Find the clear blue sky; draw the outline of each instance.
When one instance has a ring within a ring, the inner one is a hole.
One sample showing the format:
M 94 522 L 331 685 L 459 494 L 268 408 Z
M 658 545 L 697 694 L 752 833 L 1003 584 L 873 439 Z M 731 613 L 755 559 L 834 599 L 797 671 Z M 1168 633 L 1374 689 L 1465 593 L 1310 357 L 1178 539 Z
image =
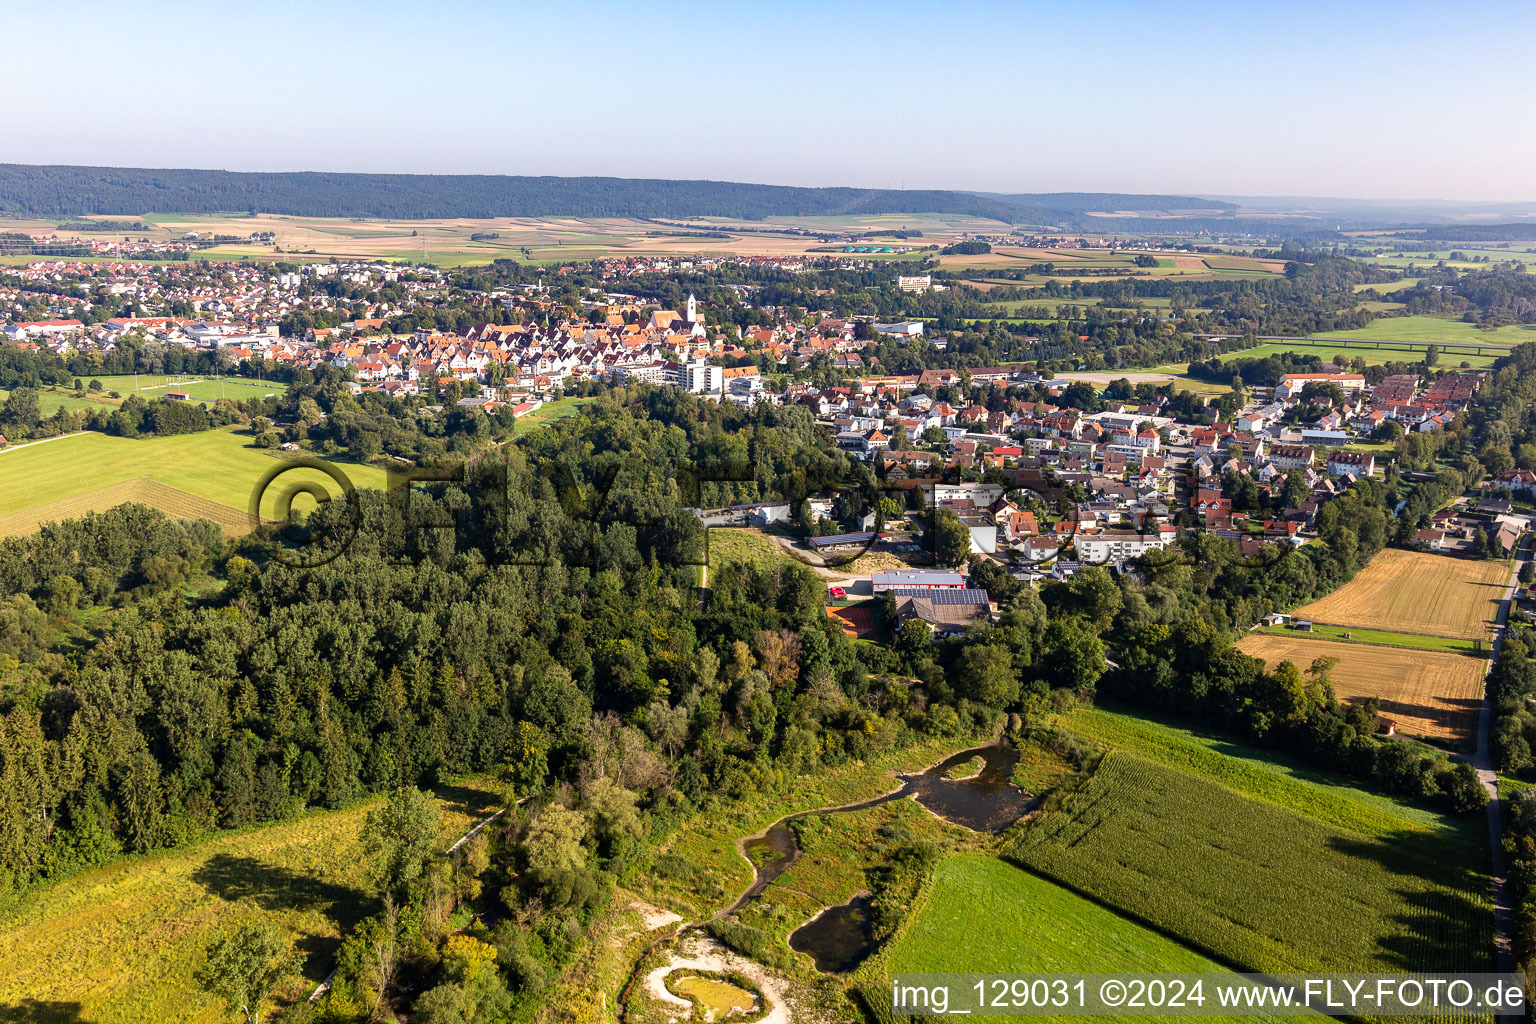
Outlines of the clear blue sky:
M 0 109 L 0 161 L 242 169 L 514 173 L 723 179 L 790 184 L 957 188 L 1005 191 L 1086 190 L 1536 200 L 1536 3 L 1138 2 L 972 3 L 865 2 L 441 3 L 370 2 L 93 2 L 0 0 L 9 39 L 2 74 L 11 98 Z

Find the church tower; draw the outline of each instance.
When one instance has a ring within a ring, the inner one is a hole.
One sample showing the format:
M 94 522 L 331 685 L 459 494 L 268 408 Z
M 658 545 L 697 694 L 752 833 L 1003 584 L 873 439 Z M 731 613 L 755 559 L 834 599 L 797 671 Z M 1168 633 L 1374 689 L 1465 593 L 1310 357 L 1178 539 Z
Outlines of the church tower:
M 698 323 L 696 298 L 691 292 L 686 303 L 686 320 L 691 323 Z

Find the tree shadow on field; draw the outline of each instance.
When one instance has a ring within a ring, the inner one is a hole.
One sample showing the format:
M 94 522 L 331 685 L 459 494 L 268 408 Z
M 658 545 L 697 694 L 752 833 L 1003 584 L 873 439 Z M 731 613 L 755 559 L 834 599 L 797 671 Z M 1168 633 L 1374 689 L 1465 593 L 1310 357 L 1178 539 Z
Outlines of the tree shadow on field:
M 0 1005 L 0 1024 L 83 1024 L 81 1015 L 82 1006 L 79 1002 L 26 999 L 15 1005 Z
M 375 894 L 350 886 L 327 881 L 314 875 L 264 863 L 253 858 L 219 853 L 210 858 L 192 874 L 192 879 L 220 898 L 232 903 L 248 903 L 267 911 L 295 910 L 320 912 L 335 925 L 339 934 L 344 935 L 362 919 L 378 910 L 379 902 Z M 311 976 L 317 969 L 323 977 L 339 943 L 337 938 L 307 933 L 298 938 L 296 946 L 305 956 L 305 976 Z
M 438 800 L 443 802 L 446 810 L 471 817 L 481 818 L 492 812 L 501 802 L 496 795 L 475 788 L 447 783 L 443 783 L 432 787 L 432 793 Z
M 1487 893 L 1488 881 L 1486 875 L 1464 865 L 1469 862 L 1481 863 L 1487 852 L 1426 847 L 1423 833 L 1402 833 L 1381 839 L 1334 838 L 1328 845 L 1347 856 L 1373 862 L 1404 880 L 1415 878 L 1430 882 L 1432 887 L 1416 888 L 1394 885 L 1389 889 L 1405 909 L 1386 918 L 1399 927 L 1394 931 L 1376 937 L 1376 950 L 1381 959 L 1402 971 L 1491 971 L 1493 911 L 1478 895 Z

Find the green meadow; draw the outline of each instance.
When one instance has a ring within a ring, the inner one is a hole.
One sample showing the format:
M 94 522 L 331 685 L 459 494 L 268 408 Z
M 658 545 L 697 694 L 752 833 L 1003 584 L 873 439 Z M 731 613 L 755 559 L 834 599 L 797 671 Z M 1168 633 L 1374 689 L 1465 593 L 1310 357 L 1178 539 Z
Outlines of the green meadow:
M 1341 642 L 1447 652 L 1486 656 L 1486 646 L 1478 641 L 1418 634 L 1402 633 L 1314 623 L 1311 633 L 1299 633 L 1284 626 L 1260 627 L 1259 632 L 1285 636 L 1317 637 Z M 1365 446 L 1352 445 L 1351 449 L 1373 450 Z M 1372 446 L 1377 450 L 1386 446 Z
M 522 433 L 575 415 L 597 400 L 593 398 L 567 397 L 551 402 L 547 402 L 536 410 L 518 419 L 517 424 L 518 433 Z
M 1497 346 L 1508 347 L 1536 340 L 1536 325 L 1511 325 L 1488 331 L 1463 321 L 1425 315 L 1379 318 L 1362 328 L 1319 333 L 1318 338 L 1361 339 L 1377 339 L 1421 343 Z M 1454 358 L 1448 354 L 1444 359 Z
M 310 811 L 287 821 L 216 835 L 184 848 L 131 857 L 57 881 L 21 891 L 0 902 L 0 1006 L 21 1012 L 15 1017 L 0 1009 L 0 1020 L 121 1022 L 172 1021 L 206 1024 L 233 1019 L 222 1002 L 206 995 L 192 979 L 211 932 L 253 913 L 263 913 L 291 937 L 306 958 L 302 978 L 281 991 L 286 1000 L 302 996 L 329 973 L 342 933 L 377 907 L 377 895 L 367 876 L 358 836 L 367 813 L 383 798 L 372 798 L 340 811 Z M 441 817 L 440 850 L 496 805 L 495 787 L 475 779 L 437 789 Z
M 895 943 L 880 965 L 888 975 L 911 972 L 1040 973 L 1064 972 L 1205 973 L 1224 971 L 1225 967 L 1174 940 L 1016 866 L 993 857 L 962 854 L 938 863 L 928 897 L 910 927 Z M 1018 1018 L 979 1014 L 968 1019 L 1001 1023 Z M 1099 1017 L 1103 1020 L 1128 1020 L 1133 1018 Z
M 1224 353 L 1220 357 L 1224 362 L 1245 358 L 1260 358 L 1287 353 L 1318 356 L 1326 362 L 1335 354 L 1343 354 L 1350 358 L 1363 357 L 1367 365 L 1379 365 L 1389 362 L 1420 362 L 1424 356 L 1423 348 L 1378 347 L 1335 332 L 1318 336 L 1319 340 L 1302 340 L 1265 343 L 1255 347 Z M 1471 368 L 1480 369 L 1490 367 L 1498 357 L 1498 353 L 1467 354 L 1457 351 L 1441 352 L 1436 366 L 1441 368 L 1456 367 L 1465 361 Z M 1382 318 L 1365 330 L 1374 330 L 1376 325 L 1393 322 Z M 1375 336 L 1386 342 L 1409 340 L 1387 338 L 1379 333 Z M 1502 346 L 1504 341 L 1482 343 Z
M 1131 752 L 1193 776 L 1205 778 L 1250 797 L 1296 810 L 1320 821 L 1383 837 L 1409 830 L 1433 831 L 1485 850 L 1486 837 L 1482 822 L 1448 816 L 1411 802 L 1352 785 L 1346 780 L 1269 749 L 1255 747 L 1232 738 L 1157 721 L 1142 712 L 1133 715 L 1095 707 L 1083 707 L 1053 719 L 1054 723 L 1104 748 Z M 1475 860 L 1486 855 L 1480 851 L 1465 854 Z
M 254 447 L 247 431 L 233 427 L 165 437 L 129 438 L 89 432 L 0 451 L 0 472 L 4 473 L 7 485 L 0 489 L 0 517 L 71 499 L 128 479 L 142 476 L 238 510 L 247 509 L 252 490 L 264 474 L 280 463 L 270 451 Z M 356 487 L 384 488 L 385 474 L 381 468 L 354 463 L 338 463 L 338 467 Z M 323 479 L 316 470 L 293 470 L 306 479 Z

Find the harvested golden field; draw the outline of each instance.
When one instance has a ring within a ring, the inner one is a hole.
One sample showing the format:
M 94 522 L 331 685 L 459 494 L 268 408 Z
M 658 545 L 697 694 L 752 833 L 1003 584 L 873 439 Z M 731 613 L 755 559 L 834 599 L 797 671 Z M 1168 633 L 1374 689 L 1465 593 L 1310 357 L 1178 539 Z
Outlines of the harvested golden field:
M 1464 743 L 1472 741 L 1485 684 L 1485 660 L 1469 655 L 1393 648 L 1316 639 L 1302 635 L 1288 636 L 1255 633 L 1243 638 L 1237 645 L 1246 654 L 1264 659 L 1271 668 L 1288 659 L 1304 672 L 1318 656 L 1338 658 L 1331 677 L 1340 700 L 1380 698 L 1382 714 L 1397 721 L 1400 733 Z
M 1352 581 L 1322 599 L 1294 610 L 1294 618 L 1335 624 L 1472 639 L 1486 639 L 1493 624 L 1510 570 L 1506 561 L 1480 561 L 1398 549 L 1383 549 Z

